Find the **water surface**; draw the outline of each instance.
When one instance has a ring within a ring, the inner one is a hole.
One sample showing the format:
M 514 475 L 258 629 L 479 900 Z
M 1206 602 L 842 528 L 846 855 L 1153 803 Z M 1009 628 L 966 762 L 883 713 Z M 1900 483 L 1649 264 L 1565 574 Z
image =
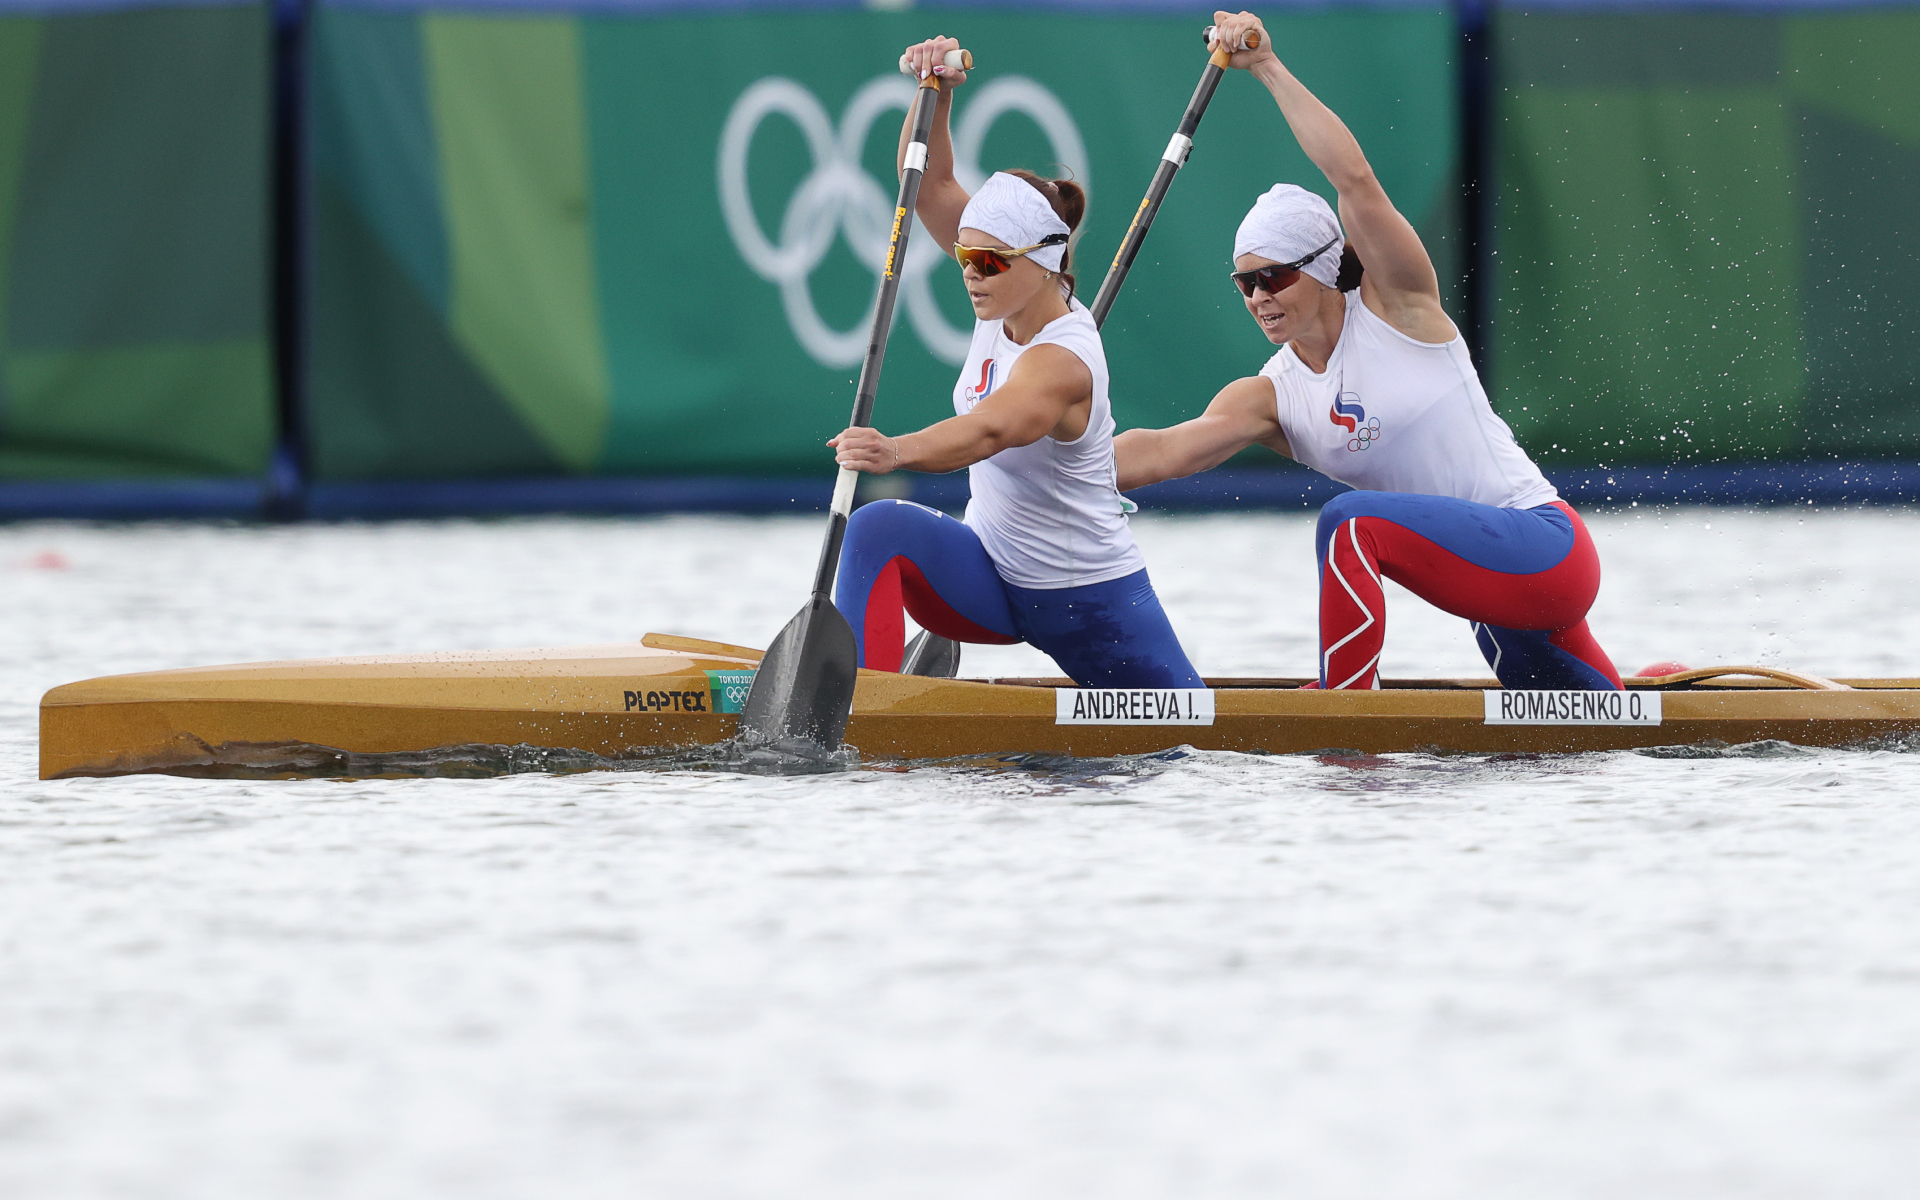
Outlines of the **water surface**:
M 0 526 L 0 1195 L 28 1197 L 1581 1197 L 1890 1197 L 1911 1194 L 1920 1156 L 1920 754 L 1762 745 L 1709 756 L 1273 757 L 1188 752 L 1119 760 L 985 760 L 802 779 L 635 773 L 355 782 L 35 781 L 35 702 L 46 687 L 95 674 L 260 658 L 605 642 L 656 630 L 763 643 L 798 606 L 818 547 L 816 522 L 679 518 L 287 528 Z M 1914 513 L 1678 510 L 1595 517 L 1608 580 L 1592 624 L 1625 670 L 1658 659 L 1759 662 L 1834 674 L 1920 674 Z M 1310 520 L 1264 516 L 1136 520 L 1164 601 L 1200 669 L 1211 674 L 1308 674 L 1314 652 Z M 1483 675 L 1464 624 L 1391 593 L 1389 675 Z M 967 673 L 1050 673 L 1042 658 L 1020 647 L 968 649 Z

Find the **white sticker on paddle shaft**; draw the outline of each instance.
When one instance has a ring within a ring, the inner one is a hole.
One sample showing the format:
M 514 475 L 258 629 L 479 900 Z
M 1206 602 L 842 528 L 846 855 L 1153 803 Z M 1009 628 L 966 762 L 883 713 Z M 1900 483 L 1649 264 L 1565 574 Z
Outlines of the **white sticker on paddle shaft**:
M 860 472 L 849 467 L 841 467 L 838 473 L 831 503 L 831 512 L 847 518 L 850 514 Z
M 910 142 L 903 160 L 903 169 L 924 171 L 928 157 L 929 149 L 928 144 L 921 142 Z
M 1649 691 L 1499 689 L 1483 691 L 1486 725 L 1631 726 L 1659 726 L 1662 722 L 1661 692 Z
M 1139 689 L 1055 688 L 1057 725 L 1213 725 L 1215 713 L 1214 692 L 1210 689 Z
M 1162 156 L 1163 160 L 1173 163 L 1177 167 L 1183 165 L 1189 156 L 1193 144 L 1191 138 L 1176 132 L 1172 137 Z

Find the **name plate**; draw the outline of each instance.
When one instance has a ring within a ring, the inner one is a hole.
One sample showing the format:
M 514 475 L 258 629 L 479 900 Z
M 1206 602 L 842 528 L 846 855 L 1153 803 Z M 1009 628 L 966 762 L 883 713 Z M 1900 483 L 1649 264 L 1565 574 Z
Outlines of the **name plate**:
M 1662 694 L 1656 691 L 1617 691 L 1504 689 L 1483 691 L 1486 725 L 1631 726 L 1659 726 L 1662 722 Z
M 1211 689 L 1142 689 L 1056 688 L 1056 725 L 1213 725 L 1215 713 L 1214 694 Z

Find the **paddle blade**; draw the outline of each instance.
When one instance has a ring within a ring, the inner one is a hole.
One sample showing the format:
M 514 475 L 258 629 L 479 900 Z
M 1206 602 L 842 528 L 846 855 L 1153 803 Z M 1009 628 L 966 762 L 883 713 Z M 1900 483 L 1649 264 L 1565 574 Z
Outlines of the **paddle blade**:
M 953 678 L 957 676 L 961 653 L 960 643 L 923 630 L 906 648 L 900 670 L 903 675 L 939 678 Z
M 799 742 L 817 749 L 822 754 L 831 754 L 840 747 L 850 713 L 858 667 L 858 653 L 852 629 L 828 598 L 816 594 L 779 634 L 762 659 L 741 712 L 737 737 L 752 746 Z

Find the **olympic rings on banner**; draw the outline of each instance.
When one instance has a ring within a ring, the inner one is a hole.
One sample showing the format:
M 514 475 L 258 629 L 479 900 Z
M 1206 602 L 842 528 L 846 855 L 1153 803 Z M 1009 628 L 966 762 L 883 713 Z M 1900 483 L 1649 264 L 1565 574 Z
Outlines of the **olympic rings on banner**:
M 856 260 L 878 275 L 890 233 L 895 185 L 883 185 L 859 165 L 873 123 L 888 113 L 909 111 L 916 84 L 897 75 L 884 75 L 863 85 L 848 103 L 837 129 L 823 106 L 804 85 L 783 77 L 766 77 L 749 86 L 735 102 L 723 127 L 716 162 L 722 214 L 738 251 L 755 273 L 778 288 L 795 339 L 822 367 L 841 368 L 857 365 L 864 357 L 873 307 L 850 330 L 836 330 L 819 314 L 810 292 L 810 279 L 838 237 L 844 237 Z M 991 127 L 1001 116 L 1016 112 L 1029 116 L 1045 135 L 1056 160 L 1086 187 L 1089 175 L 1086 149 L 1071 114 L 1049 90 L 1029 77 L 1004 76 L 980 88 L 956 115 L 953 131 L 956 179 L 971 193 L 988 177 L 977 160 Z M 798 126 L 808 146 L 812 169 L 787 202 L 776 238 L 768 238 L 753 210 L 748 183 L 748 157 L 753 137 L 766 117 L 782 115 Z M 902 280 L 906 312 L 920 340 L 936 357 L 955 365 L 965 362 L 972 329 L 954 329 L 946 320 L 931 289 L 934 270 L 949 257 L 921 231 L 910 240 Z

